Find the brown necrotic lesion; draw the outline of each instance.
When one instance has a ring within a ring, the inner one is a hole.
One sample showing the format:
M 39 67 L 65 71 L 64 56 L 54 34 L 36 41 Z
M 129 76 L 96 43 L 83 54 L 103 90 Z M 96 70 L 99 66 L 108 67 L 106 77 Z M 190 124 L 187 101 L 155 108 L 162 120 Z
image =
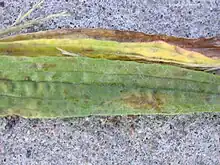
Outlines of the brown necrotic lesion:
M 136 93 L 128 94 L 122 97 L 123 102 L 128 106 L 137 109 L 153 109 L 160 110 L 163 106 L 164 105 L 166 100 L 165 99 L 166 97 L 159 93 L 155 91 L 151 91 L 153 92 L 143 93 Z

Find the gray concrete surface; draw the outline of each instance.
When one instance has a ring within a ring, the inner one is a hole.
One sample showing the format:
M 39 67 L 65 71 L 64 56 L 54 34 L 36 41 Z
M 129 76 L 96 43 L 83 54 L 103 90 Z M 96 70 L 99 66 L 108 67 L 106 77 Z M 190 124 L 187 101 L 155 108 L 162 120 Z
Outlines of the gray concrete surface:
M 76 118 L 53 120 L 42 120 L 38 119 L 32 120 L 20 118 L 0 118 L 0 165 L 40 165 L 95 164 L 116 164 L 125 165 L 129 164 L 136 165 L 169 165 L 220 165 L 220 113 L 203 113 L 188 115 L 166 116 L 157 115 L 153 116 L 121 117 L 98 117 Z M 156 1 L 150 0 L 63 0 L 47 0 L 42 9 L 36 11 L 32 16 L 33 19 L 38 16 L 65 10 L 69 11 L 72 15 L 71 17 L 57 19 L 29 29 L 26 31 L 34 31 L 66 27 L 89 27 L 94 28 L 98 27 L 115 29 L 139 31 L 150 33 L 189 37 L 214 36 L 220 34 L 220 2 L 216 0 L 181 0 L 158 0 Z M 0 27 L 2 28 L 11 24 L 15 19 L 21 10 L 27 10 L 37 0 L 0 0 Z

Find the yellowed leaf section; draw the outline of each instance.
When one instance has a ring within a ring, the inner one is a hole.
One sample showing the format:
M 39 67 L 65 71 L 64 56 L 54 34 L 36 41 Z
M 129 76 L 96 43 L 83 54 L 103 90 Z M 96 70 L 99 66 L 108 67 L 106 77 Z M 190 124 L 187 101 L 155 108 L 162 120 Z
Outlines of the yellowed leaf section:
M 219 59 L 213 59 L 202 54 L 197 52 L 187 50 L 174 45 L 169 44 L 163 41 L 143 42 L 121 42 L 105 40 L 90 39 L 86 38 L 87 39 L 44 39 L 24 40 L 8 42 L 0 42 L 0 54 L 5 54 L 17 56 L 59 56 L 64 55 L 61 50 L 74 54 L 82 56 L 86 56 L 94 58 L 102 58 L 118 60 L 128 60 L 133 61 L 165 63 L 183 65 L 183 67 L 193 67 L 197 65 L 212 67 L 210 66 L 219 67 L 220 63 Z
M 143 55 L 145 57 L 168 60 L 177 61 L 185 63 L 201 64 L 218 63 L 218 61 L 211 58 L 205 56 L 200 53 L 195 52 L 186 50 L 177 46 L 169 44 L 165 42 L 161 41 L 153 41 L 155 42 L 139 43 L 121 43 L 121 45 L 126 53 L 135 53 Z

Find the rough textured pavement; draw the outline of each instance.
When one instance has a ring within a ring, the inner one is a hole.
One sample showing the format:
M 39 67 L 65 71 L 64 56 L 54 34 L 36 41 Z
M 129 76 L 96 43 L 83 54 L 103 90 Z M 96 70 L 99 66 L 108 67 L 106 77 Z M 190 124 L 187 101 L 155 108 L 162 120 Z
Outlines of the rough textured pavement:
M 171 116 L 162 116 L 158 115 L 152 116 L 122 117 L 98 117 L 76 118 L 53 120 L 49 120 L 13 118 L 0 118 L 0 165 L 43 165 L 90 164 L 98 165 L 101 164 L 140 165 L 144 164 L 155 165 L 169 165 L 220 165 L 220 113 L 202 113 L 198 114 Z M 47 0 L 43 7 L 32 15 L 33 18 L 65 10 L 69 11 L 73 15 L 70 17 L 55 19 L 44 24 L 30 28 L 26 31 L 34 31 L 66 27 L 87 27 L 94 28 L 98 27 L 114 29 L 140 31 L 155 34 L 165 34 L 178 36 L 191 37 L 214 36 L 220 34 L 220 2 L 213 0 L 168 0 L 119 0 Z M 26 10 L 38 0 L 0 0 L 0 28 L 8 26 L 13 22 L 21 10 Z

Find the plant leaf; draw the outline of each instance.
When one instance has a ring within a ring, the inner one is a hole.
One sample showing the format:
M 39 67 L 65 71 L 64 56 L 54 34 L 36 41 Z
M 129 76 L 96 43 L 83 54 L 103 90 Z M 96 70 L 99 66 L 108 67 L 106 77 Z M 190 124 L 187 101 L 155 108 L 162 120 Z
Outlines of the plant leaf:
M 220 76 L 217 76 L 203 72 L 194 71 L 169 65 L 153 64 L 142 64 L 134 62 L 117 61 L 79 57 L 27 57 L 1 56 L 0 71 L 1 69 L 0 84 L 0 116 L 15 115 L 30 118 L 44 118 L 84 116 L 95 115 L 122 115 L 155 114 L 178 114 L 198 112 L 220 112 Z
M 85 31 L 88 33 L 79 33 L 79 36 L 76 32 L 69 33 L 66 36 L 66 31 L 57 31 L 41 32 L 32 34 L 20 35 L 13 37 L 3 38 L 0 42 L 0 53 L 4 54 L 20 56 L 24 55 L 27 56 L 40 56 L 45 54 L 48 56 L 61 56 L 63 53 L 56 49 L 58 48 L 64 51 L 74 54 L 79 54 L 83 56 L 91 57 L 96 58 L 102 58 L 118 60 L 124 60 L 142 62 L 164 63 L 168 64 L 175 65 L 186 68 L 198 70 L 215 70 L 220 67 L 220 58 L 211 58 L 206 54 L 202 54 L 198 52 L 182 48 L 177 45 L 172 44 L 168 43 L 172 41 L 169 37 L 166 42 L 159 40 L 153 40 L 160 37 L 152 36 L 152 40 L 149 35 L 148 38 L 149 42 L 127 42 L 115 41 L 104 39 L 110 36 L 105 34 L 103 38 L 99 35 L 98 39 L 94 39 L 94 30 L 91 30 L 91 36 L 89 36 L 89 30 Z M 98 29 L 95 34 L 99 31 L 102 35 L 103 31 Z M 177 40 L 173 37 L 173 42 Z M 190 43 L 196 43 L 195 40 Z M 116 35 L 114 39 L 117 40 Z M 106 31 L 108 35 L 108 31 L 106 30 Z
M 30 118 L 58 118 L 79 116 L 100 115 L 128 115 L 151 114 L 168 114 L 166 115 L 200 112 L 220 112 L 220 76 L 195 70 L 215 71 L 219 69 L 220 65 L 219 58 L 218 39 L 187 39 L 171 37 L 148 35 L 140 33 L 112 31 L 112 30 L 88 30 L 62 30 L 42 32 L 18 35 L 1 39 L 0 44 L 0 116 L 15 115 Z M 210 54 L 202 50 L 206 50 L 209 48 L 213 48 Z M 207 44 L 201 46 L 200 40 Z

